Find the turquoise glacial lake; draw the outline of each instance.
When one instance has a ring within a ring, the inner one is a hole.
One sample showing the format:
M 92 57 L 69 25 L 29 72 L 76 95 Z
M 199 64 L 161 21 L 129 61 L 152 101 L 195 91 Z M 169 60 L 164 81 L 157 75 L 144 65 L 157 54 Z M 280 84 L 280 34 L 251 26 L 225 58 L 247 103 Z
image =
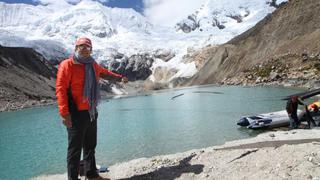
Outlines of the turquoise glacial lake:
M 303 91 L 303 89 L 298 89 L 275 87 L 246 87 L 228 86 L 224 87 L 210 86 L 160 91 L 140 96 L 116 98 L 104 100 L 99 104 L 98 133 L 98 145 L 96 151 L 97 164 L 107 166 L 137 158 L 181 152 L 193 149 L 223 144 L 227 141 L 252 137 L 262 132 L 238 127 L 235 122 L 242 116 L 281 110 L 285 108 L 286 102 L 279 99 L 287 95 Z M 57 106 L 48 106 L 39 108 L 26 109 L 13 112 L 0 112 L 0 175 L 1 179 L 29 179 L 40 175 L 66 173 L 67 134 L 58 114 Z

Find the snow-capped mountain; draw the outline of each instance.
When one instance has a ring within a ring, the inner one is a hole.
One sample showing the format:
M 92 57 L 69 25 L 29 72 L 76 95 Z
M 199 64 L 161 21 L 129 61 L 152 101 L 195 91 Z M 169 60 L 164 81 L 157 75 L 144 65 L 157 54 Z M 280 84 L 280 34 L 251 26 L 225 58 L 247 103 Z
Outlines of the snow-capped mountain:
M 198 33 L 202 33 L 219 34 L 219 32 L 227 33 L 228 32 L 232 34 L 238 34 L 242 32 L 258 22 L 267 14 L 273 11 L 274 8 L 279 6 L 282 2 L 286 2 L 286 0 L 268 0 L 262 1 L 248 0 L 234 1 L 230 0 L 218 1 L 212 0 L 208 0 L 197 10 L 186 18 L 177 23 L 175 27 L 177 31 L 182 31 L 186 33 L 190 33 L 192 31 L 197 31 Z
M 89 0 L 82 0 L 80 3 L 73 5 L 67 3 L 57 6 L 57 4 L 39 5 L 35 6 L 23 4 L 8 4 L 0 2 L 0 43 L 2 46 L 17 47 L 31 47 L 49 59 L 60 59 L 66 57 L 73 51 L 76 38 L 80 36 L 87 36 L 93 40 L 93 45 L 95 58 L 99 61 L 108 61 L 110 57 L 120 53 L 129 56 L 146 53 L 151 54 L 155 54 L 162 51 L 174 54 L 170 60 L 165 61 L 155 56 L 151 69 L 153 72 L 160 67 L 168 70 L 173 69 L 170 76 L 156 80 L 166 82 L 178 77 L 191 77 L 197 70 L 194 62 L 183 62 L 183 56 L 187 54 L 189 49 L 195 49 L 203 47 L 209 44 L 220 44 L 225 42 L 255 25 L 260 20 L 268 14 L 276 9 L 269 5 L 273 2 L 280 3 L 286 0 L 226 0 L 222 1 L 218 0 L 207 0 L 197 12 L 190 12 L 191 15 L 185 20 L 178 22 L 176 27 L 163 27 L 154 25 L 149 22 L 147 18 L 131 9 L 110 8 L 102 5 L 98 2 Z M 187 26 L 192 26 L 190 33 L 185 33 Z M 155 77 L 151 74 L 150 79 L 155 81 Z

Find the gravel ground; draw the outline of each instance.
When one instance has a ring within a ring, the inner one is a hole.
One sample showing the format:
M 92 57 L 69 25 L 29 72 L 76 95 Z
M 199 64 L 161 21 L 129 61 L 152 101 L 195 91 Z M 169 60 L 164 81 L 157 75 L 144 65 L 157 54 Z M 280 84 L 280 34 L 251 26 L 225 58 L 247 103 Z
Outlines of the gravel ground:
M 261 134 L 254 138 L 247 139 L 228 142 L 223 145 L 193 150 L 181 153 L 144 158 L 137 159 L 113 165 L 109 167 L 109 172 L 100 175 L 113 179 L 195 179 L 271 179 L 295 179 L 299 180 L 304 179 L 320 180 L 320 128 L 306 129 L 302 129 L 287 131 L 272 131 Z M 62 180 L 66 179 L 66 174 L 57 174 L 55 175 L 44 175 L 34 178 L 38 180 Z

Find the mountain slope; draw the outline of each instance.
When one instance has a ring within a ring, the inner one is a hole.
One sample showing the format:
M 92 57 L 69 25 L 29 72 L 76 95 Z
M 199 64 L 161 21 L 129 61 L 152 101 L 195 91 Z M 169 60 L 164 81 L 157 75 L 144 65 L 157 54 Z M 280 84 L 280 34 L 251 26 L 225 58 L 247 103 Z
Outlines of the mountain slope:
M 302 1 L 296 0 L 290 0 L 287 4 L 283 5 L 272 14 L 266 17 L 254 27 L 223 45 L 206 49 L 211 53 L 206 58 L 206 62 L 198 74 L 191 79 L 187 84 L 191 85 L 213 83 L 221 82 L 226 79 L 235 77 L 246 71 L 251 71 L 255 66 L 267 63 L 276 65 L 276 62 L 283 63 L 291 63 L 286 65 L 293 67 L 301 67 L 303 62 L 300 55 L 307 54 L 313 57 L 319 54 L 320 44 L 320 1 L 316 0 L 306 0 Z
M 55 100 L 55 78 L 57 70 L 53 65 L 49 64 L 47 60 L 44 59 L 42 55 L 29 48 L 9 48 L 0 46 L 0 70 L 1 74 L 0 79 L 0 111 L 30 106 L 41 102 L 43 104 L 47 101 Z

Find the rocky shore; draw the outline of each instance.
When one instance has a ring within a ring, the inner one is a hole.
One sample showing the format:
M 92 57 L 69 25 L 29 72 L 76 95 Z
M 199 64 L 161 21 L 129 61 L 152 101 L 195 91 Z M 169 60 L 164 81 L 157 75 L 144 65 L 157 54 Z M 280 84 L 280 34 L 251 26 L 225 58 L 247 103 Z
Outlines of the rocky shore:
M 38 107 L 52 105 L 56 104 L 56 100 L 51 99 L 33 100 L 27 99 L 23 99 L 25 100 L 13 101 L 0 101 L 0 112 L 10 111 L 14 111 L 29 108 Z
M 310 53 L 306 52 L 299 54 L 300 53 L 287 52 L 287 53 L 276 56 L 262 63 L 256 65 L 231 77 L 227 77 L 215 83 L 222 85 L 254 86 L 273 86 L 296 87 L 300 87 L 312 89 L 320 87 L 320 80 L 318 80 L 320 69 L 320 53 Z M 22 92 L 18 89 L 13 90 L 5 86 L 0 87 L 0 112 L 7 111 L 12 111 L 27 108 L 55 104 L 54 88 L 52 87 L 49 95 L 34 95 L 36 92 L 31 93 Z M 118 93 L 131 95 L 138 94 L 142 94 L 154 90 L 166 89 L 172 86 L 175 87 L 179 87 L 179 78 L 172 82 L 165 83 L 151 82 L 150 80 L 140 81 L 134 81 L 124 85 L 118 85 L 111 82 L 104 81 L 101 86 L 102 94 L 106 97 L 114 96 Z M 196 64 L 198 61 L 198 66 L 204 66 L 203 58 L 200 54 L 188 58 L 195 59 Z M 160 79 L 162 73 L 155 73 L 154 76 Z M 54 86 L 54 80 L 50 79 L 51 86 Z M 114 89 L 118 89 L 118 92 L 114 92 Z M 46 94 L 44 90 L 41 94 Z M 18 82 L 16 83 L 20 84 L 23 82 Z
M 109 172 L 100 175 L 113 179 L 208 179 L 273 179 L 294 179 L 299 180 L 303 179 L 320 180 L 320 128 L 315 128 L 310 130 L 305 130 L 301 129 L 288 131 L 272 131 L 261 134 L 253 138 L 228 142 L 223 145 L 210 147 L 202 149 L 191 150 L 186 152 L 169 155 L 164 155 L 147 158 L 143 158 L 132 160 L 128 162 L 119 163 L 109 167 Z M 44 175 L 33 178 L 37 180 L 62 180 L 66 179 L 66 174 L 58 174 L 56 175 Z
M 319 63 L 320 57 L 320 53 L 313 54 L 305 52 L 300 54 L 296 53 L 288 52 L 289 53 L 282 54 L 270 59 L 267 61 L 256 65 L 240 73 L 235 76 L 223 79 L 219 84 L 227 85 L 264 86 L 268 85 L 269 86 L 301 87 L 310 88 L 320 88 L 320 82 L 317 77 L 319 76 L 320 65 Z

